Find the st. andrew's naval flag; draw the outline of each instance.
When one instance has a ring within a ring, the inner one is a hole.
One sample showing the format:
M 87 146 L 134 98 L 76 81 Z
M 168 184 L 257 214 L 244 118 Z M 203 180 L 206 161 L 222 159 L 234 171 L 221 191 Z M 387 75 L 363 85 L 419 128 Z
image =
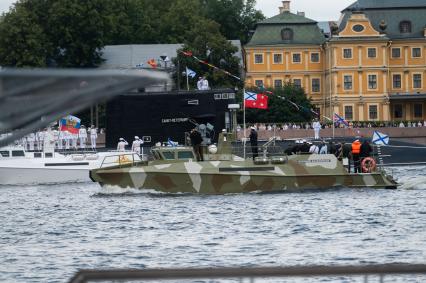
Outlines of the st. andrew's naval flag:
M 372 143 L 376 145 L 388 145 L 389 143 L 389 136 L 385 134 L 381 133 L 377 131 L 374 131 L 372 139 Z

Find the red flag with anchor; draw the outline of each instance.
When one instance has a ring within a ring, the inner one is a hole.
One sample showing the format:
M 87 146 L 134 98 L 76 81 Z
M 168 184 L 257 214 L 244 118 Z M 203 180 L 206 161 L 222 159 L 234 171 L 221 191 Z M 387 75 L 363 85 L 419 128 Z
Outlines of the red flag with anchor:
M 251 92 L 245 92 L 244 97 L 244 99 L 245 107 L 248 108 L 267 109 L 268 107 L 268 96 L 263 94 L 258 94 Z
M 157 64 L 155 60 L 156 59 L 151 59 L 146 62 L 151 66 L 151 67 L 155 69 L 156 67 L 157 69 Z

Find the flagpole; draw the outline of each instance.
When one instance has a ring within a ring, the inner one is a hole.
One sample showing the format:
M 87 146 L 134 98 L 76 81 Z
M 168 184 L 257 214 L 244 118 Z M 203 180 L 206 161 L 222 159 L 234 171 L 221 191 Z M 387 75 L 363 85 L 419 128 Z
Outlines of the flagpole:
M 245 98 L 245 88 L 243 88 L 243 94 L 242 98 L 243 108 L 243 131 L 244 135 L 243 148 L 243 156 L 245 160 L 246 158 L 246 115 Z
M 189 82 L 188 73 L 188 69 L 186 66 L 186 73 L 185 71 L 186 75 L 186 79 L 187 89 L 189 92 Z
M 333 113 L 332 120 L 332 124 L 333 130 L 332 128 L 333 141 L 335 138 L 335 127 L 334 116 L 335 116 Z

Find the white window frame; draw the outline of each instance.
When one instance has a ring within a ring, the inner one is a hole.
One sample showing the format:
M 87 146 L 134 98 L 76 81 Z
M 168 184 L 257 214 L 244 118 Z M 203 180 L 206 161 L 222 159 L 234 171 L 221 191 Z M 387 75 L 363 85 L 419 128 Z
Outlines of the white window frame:
M 302 53 L 300 52 L 292 52 L 291 55 L 292 60 L 292 64 L 302 64 L 303 59 L 302 57 Z M 294 56 L 295 54 L 299 54 L 300 58 L 300 61 L 298 62 L 294 62 Z
M 416 73 L 412 73 L 412 89 L 422 89 L 423 87 L 423 74 L 418 72 L 414 72 Z M 416 75 L 420 75 L 420 87 L 416 88 L 418 87 L 414 87 L 414 76 Z
M 377 54 L 378 50 L 377 47 L 367 47 L 367 58 L 372 59 L 376 59 L 378 56 L 378 52 Z M 369 54 L 369 49 L 375 49 L 375 57 L 370 57 Z
M 309 58 L 311 63 L 314 64 L 320 64 L 321 60 L 321 53 L 319 52 L 310 52 Z M 318 62 L 316 62 L 312 61 L 312 54 L 318 54 Z
M 368 73 L 366 74 L 367 76 L 366 80 L 367 84 L 367 89 L 370 91 L 377 91 L 379 88 L 379 77 L 378 73 Z M 376 88 L 370 88 L 370 85 L 369 76 L 374 76 L 372 75 L 376 76 Z
M 342 77 L 343 90 L 346 91 L 353 91 L 354 87 L 354 75 L 352 74 L 343 74 Z M 345 77 L 347 76 L 351 77 L 351 87 L 350 89 L 346 89 L 345 84 Z
M 276 64 L 283 64 L 284 62 L 284 60 L 283 53 L 273 53 L 272 56 L 273 59 L 272 60 L 273 62 L 271 63 Z M 275 62 L 275 55 L 281 55 L 281 62 Z
M 321 78 L 319 77 L 312 77 L 311 80 L 311 92 L 314 93 L 320 93 L 321 91 Z M 313 84 L 313 80 L 314 80 L 317 79 L 319 80 L 319 89 L 318 91 L 314 91 Z
M 354 119 L 355 114 L 354 111 L 355 108 L 353 104 L 344 104 L 343 107 L 344 118 L 349 121 L 353 121 Z M 347 106 L 352 108 L 352 117 L 350 120 L 347 116 L 346 109 Z
M 380 116 L 380 111 L 379 104 L 375 103 L 371 103 L 373 104 L 368 104 L 368 109 L 367 107 L 368 112 L 368 116 L 369 120 L 374 121 L 378 121 Z M 376 106 L 377 110 L 377 118 L 371 118 L 370 113 L 370 107 L 372 106 Z
M 392 47 L 391 50 L 391 58 L 394 59 L 400 59 L 402 58 L 401 47 Z M 399 51 L 399 57 L 393 57 L 393 49 L 398 49 Z
M 351 47 L 342 47 L 342 58 L 345 60 L 352 60 L 354 57 L 353 48 Z M 345 50 L 351 50 L 351 57 L 349 58 L 345 58 Z
M 403 88 L 403 73 L 391 73 L 391 79 L 392 85 L 392 89 L 399 90 Z M 400 88 L 395 88 L 394 85 L 394 75 L 399 75 L 401 79 L 400 84 L 401 84 Z
M 273 85 L 275 89 L 276 87 L 275 81 L 276 82 L 277 81 L 281 81 L 281 89 L 284 85 L 284 83 L 283 79 L 278 78 L 274 78 L 276 79 L 273 79 Z
M 414 46 L 416 47 L 411 47 L 411 58 L 414 59 L 418 59 L 423 57 L 422 47 L 418 46 Z M 414 57 L 413 55 L 414 49 L 419 49 L 420 51 L 420 56 L 418 57 Z
M 296 77 L 292 78 L 292 82 L 294 86 L 295 85 L 294 81 L 296 80 L 300 80 L 300 88 L 303 88 L 303 78 L 299 77 Z
M 255 64 L 259 65 L 264 64 L 264 54 L 262 53 L 254 53 L 254 64 Z M 262 57 L 262 61 L 261 63 L 257 63 L 256 60 L 256 55 L 260 55 Z

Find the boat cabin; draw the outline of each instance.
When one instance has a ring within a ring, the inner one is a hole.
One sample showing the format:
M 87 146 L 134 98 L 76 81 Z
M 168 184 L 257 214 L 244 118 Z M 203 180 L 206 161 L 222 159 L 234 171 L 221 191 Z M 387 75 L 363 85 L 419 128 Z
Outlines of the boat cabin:
M 181 146 L 175 147 L 165 147 L 159 146 L 161 147 L 153 147 L 151 150 L 154 159 L 157 160 L 194 160 L 195 156 L 192 147 Z

